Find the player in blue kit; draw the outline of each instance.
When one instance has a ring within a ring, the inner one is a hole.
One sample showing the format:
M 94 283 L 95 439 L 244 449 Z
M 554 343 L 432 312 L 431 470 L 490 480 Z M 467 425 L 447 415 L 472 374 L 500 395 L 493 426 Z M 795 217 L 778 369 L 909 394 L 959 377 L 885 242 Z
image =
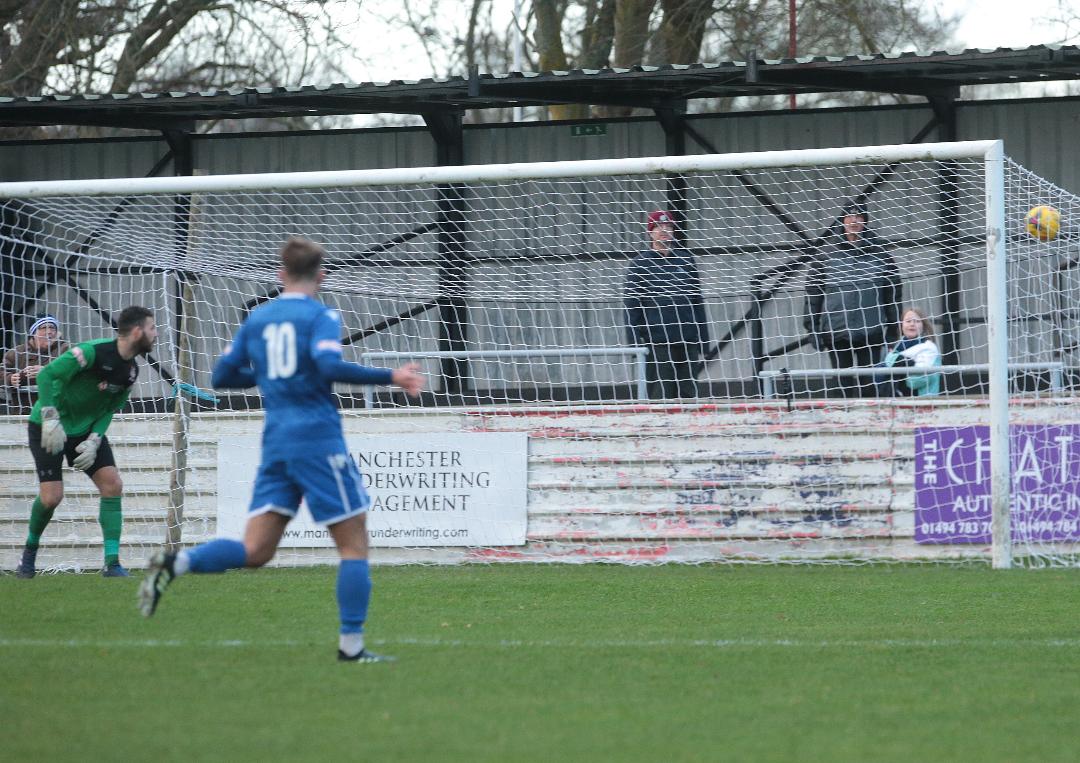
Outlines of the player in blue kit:
M 263 566 L 273 558 L 288 522 L 295 516 L 304 497 L 315 522 L 327 525 L 341 556 L 336 591 L 340 617 L 339 661 L 378 662 L 388 659 L 364 649 L 363 630 L 371 591 L 366 514 L 370 501 L 362 485 L 360 473 L 346 447 L 332 391 L 333 382 L 397 385 L 413 397 L 422 390 L 424 378 L 414 363 L 392 370 L 366 367 L 342 360 L 341 321 L 338 312 L 313 299 L 323 279 L 324 249 L 303 238 L 290 238 L 280 250 L 282 295 L 251 313 L 213 369 L 212 384 L 217 389 L 244 389 L 257 385 L 263 398 L 265 414 L 261 462 L 257 473 L 243 541 L 219 539 L 176 553 L 158 552 L 150 561 L 149 572 L 139 590 L 140 608 L 145 617 L 154 613 L 165 590 L 176 577 L 188 573 L 218 573 L 237 568 Z

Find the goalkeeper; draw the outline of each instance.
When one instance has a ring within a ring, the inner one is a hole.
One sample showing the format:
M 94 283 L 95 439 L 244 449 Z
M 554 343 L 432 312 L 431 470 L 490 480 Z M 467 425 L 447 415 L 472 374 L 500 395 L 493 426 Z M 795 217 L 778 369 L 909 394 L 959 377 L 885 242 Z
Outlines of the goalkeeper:
M 31 579 L 36 573 L 36 559 L 41 537 L 63 497 L 62 467 L 65 456 L 69 465 L 84 472 L 94 483 L 100 493 L 99 518 L 104 540 L 104 567 L 101 574 L 106 577 L 127 577 L 128 573 L 119 561 L 119 545 L 122 525 L 121 504 L 122 483 L 105 433 L 114 415 L 125 403 L 138 376 L 136 356 L 147 353 L 154 345 L 157 335 L 152 312 L 144 307 L 131 305 L 120 312 L 116 322 L 118 336 L 114 339 L 98 339 L 76 345 L 43 368 L 37 376 L 38 398 L 29 416 L 29 442 L 40 484 L 39 494 L 32 506 L 27 540 L 16 576 Z

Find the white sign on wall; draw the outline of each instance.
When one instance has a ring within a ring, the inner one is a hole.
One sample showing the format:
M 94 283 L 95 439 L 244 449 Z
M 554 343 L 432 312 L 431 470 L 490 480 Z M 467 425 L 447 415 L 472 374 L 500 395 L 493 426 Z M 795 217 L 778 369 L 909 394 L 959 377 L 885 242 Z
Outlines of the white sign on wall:
M 523 433 L 409 433 L 381 436 L 346 436 L 346 443 L 359 468 L 372 503 L 368 511 L 368 529 L 372 547 L 524 545 L 527 525 L 527 435 Z M 222 435 L 218 445 L 218 534 L 228 537 L 241 537 L 260 456 L 259 437 Z M 314 523 L 304 505 L 282 538 L 281 547 L 334 547 L 327 528 Z

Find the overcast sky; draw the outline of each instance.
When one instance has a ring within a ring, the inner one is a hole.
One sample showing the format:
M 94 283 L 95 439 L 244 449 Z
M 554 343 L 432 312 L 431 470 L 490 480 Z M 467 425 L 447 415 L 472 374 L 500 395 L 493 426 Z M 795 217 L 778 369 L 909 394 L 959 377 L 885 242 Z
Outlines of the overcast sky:
M 956 15 L 961 18 L 952 49 L 976 48 L 1021 47 L 1036 44 L 1058 44 L 1072 31 L 1072 43 L 1080 42 L 1080 22 L 1069 31 L 1062 23 L 1050 19 L 1063 16 L 1062 7 L 1075 7 L 1074 15 L 1080 17 L 1080 0 L 927 0 L 945 15 Z M 406 32 L 399 31 L 394 34 L 381 34 L 365 40 L 363 61 L 355 66 L 355 75 L 358 81 L 383 81 L 396 78 L 422 78 L 434 75 L 429 64 L 414 36 Z M 512 18 L 513 0 L 492 0 L 496 22 L 502 28 L 508 27 Z M 392 0 L 380 0 L 366 7 L 362 16 L 370 23 L 379 24 L 388 12 L 385 3 Z M 441 7 L 448 23 L 441 31 L 446 35 L 454 23 L 448 20 L 461 15 L 452 3 L 441 3 Z M 833 55 L 843 55 L 870 51 L 838 50 L 829 52 Z M 385 31 L 392 29 L 397 25 L 389 25 Z
M 1061 24 L 1050 22 L 1051 18 L 1062 16 L 1059 6 L 1059 0 L 941 0 L 939 7 L 948 14 L 957 14 L 961 16 L 961 22 L 956 35 L 964 47 L 1022 47 L 1035 44 L 1058 44 L 1067 32 Z M 1080 0 L 1074 3 L 1077 15 L 1080 15 Z
M 1067 35 L 1071 44 L 1080 43 L 1080 19 L 1069 29 L 1059 21 L 1051 21 L 1064 15 L 1063 7 L 1072 9 L 1072 15 L 1080 16 L 1080 0 L 926 0 L 947 16 L 958 15 L 960 22 L 955 34 L 955 41 L 948 49 L 955 51 L 971 48 L 1023 47 L 1041 44 L 1060 44 Z M 433 76 L 432 67 L 412 34 L 400 31 L 395 34 L 377 34 L 365 40 L 363 60 L 349 67 L 354 82 L 383 81 L 397 78 L 416 79 Z M 998 86 L 963 94 L 964 98 L 1018 97 L 1080 94 L 1080 81 Z M 514 0 L 492 0 L 496 23 L 505 28 L 510 25 Z M 379 0 L 363 7 L 368 23 L 378 25 L 380 16 L 385 17 L 391 0 Z M 454 3 L 441 3 L 443 13 L 456 17 Z M 835 56 L 869 51 L 840 50 L 829 52 Z M 441 31 L 449 35 L 456 21 L 447 24 Z M 387 30 L 400 27 L 381 21 Z M 440 71 L 437 76 L 445 76 L 446 72 Z

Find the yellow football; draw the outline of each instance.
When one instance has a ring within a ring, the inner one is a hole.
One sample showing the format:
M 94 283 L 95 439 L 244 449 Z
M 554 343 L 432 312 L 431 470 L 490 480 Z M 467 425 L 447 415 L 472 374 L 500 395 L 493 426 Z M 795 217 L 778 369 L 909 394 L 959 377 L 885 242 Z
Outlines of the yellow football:
M 1029 234 L 1040 241 L 1051 241 L 1059 235 L 1061 219 L 1060 212 L 1053 207 L 1046 205 L 1039 205 L 1031 209 L 1026 215 L 1026 229 Z

